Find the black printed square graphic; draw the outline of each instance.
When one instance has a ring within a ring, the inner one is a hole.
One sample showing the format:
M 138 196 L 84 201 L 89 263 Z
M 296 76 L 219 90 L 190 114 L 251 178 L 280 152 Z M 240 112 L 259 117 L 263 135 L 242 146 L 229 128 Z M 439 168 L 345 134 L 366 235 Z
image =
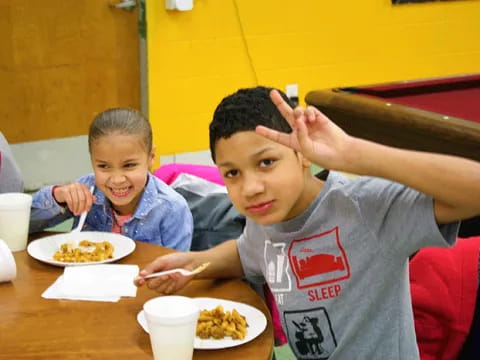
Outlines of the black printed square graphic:
M 334 332 L 327 312 L 325 308 L 319 307 L 320 308 L 296 311 L 288 311 L 284 313 L 284 318 L 287 336 L 292 350 L 298 359 L 303 360 L 327 360 L 337 345 Z

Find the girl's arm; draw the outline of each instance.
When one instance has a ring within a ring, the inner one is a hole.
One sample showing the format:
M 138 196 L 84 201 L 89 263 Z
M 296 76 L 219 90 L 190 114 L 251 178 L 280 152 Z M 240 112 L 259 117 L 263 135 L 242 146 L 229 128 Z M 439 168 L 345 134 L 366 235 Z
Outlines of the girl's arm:
M 169 204 L 168 213 L 162 212 L 162 218 L 160 222 L 161 242 L 158 242 L 159 245 L 181 251 L 188 251 L 191 247 L 193 232 L 193 218 L 186 202 L 177 202 L 173 201 Z
M 29 232 L 33 233 L 41 231 L 46 228 L 54 226 L 62 222 L 67 219 L 72 217 L 72 213 L 62 206 L 57 203 L 53 196 L 52 192 L 53 186 L 48 186 L 41 189 L 32 195 L 32 201 L 30 217 Z

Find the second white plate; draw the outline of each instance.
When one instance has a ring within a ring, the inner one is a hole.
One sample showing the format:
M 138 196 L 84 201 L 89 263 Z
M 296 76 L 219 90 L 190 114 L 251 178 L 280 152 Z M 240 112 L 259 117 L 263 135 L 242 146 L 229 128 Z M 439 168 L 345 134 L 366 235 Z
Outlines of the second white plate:
M 28 245 L 27 250 L 29 255 L 38 260 L 52 265 L 61 266 L 70 266 L 96 264 L 107 263 L 114 262 L 128 255 L 134 251 L 135 247 L 135 243 L 132 239 L 120 234 L 104 232 L 94 232 L 84 231 L 86 232 L 68 233 L 62 233 L 38 239 L 33 241 Z M 94 242 L 99 242 L 108 241 L 114 246 L 113 258 L 101 261 L 94 262 L 72 263 L 63 262 L 54 260 L 53 257 L 54 253 L 59 249 L 61 245 L 67 242 L 67 240 L 72 239 L 73 236 L 78 243 L 82 240 L 88 240 Z
M 242 303 L 214 298 L 193 298 L 200 310 L 206 309 L 211 310 L 215 308 L 219 305 L 223 306 L 225 311 L 235 309 L 242 315 L 245 317 L 248 324 L 246 337 L 242 340 L 234 340 L 229 337 L 222 339 L 201 339 L 195 336 L 194 345 L 194 349 L 218 349 L 239 346 L 252 340 L 262 333 L 266 327 L 267 323 L 266 317 L 264 315 L 261 311 L 251 306 Z M 137 314 L 137 320 L 144 330 L 148 333 L 147 322 L 143 310 Z

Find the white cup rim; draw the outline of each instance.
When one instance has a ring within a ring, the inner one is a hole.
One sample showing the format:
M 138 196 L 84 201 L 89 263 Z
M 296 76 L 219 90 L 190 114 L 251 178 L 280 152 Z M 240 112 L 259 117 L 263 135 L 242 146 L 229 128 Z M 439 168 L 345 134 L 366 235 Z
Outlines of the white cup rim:
M 167 325 L 182 324 L 190 322 L 194 320 L 198 317 L 200 311 L 193 299 L 183 296 L 174 296 L 162 296 L 151 299 L 146 302 L 143 307 L 146 318 L 148 322 L 159 323 Z
M 17 270 L 16 263 L 13 255 L 11 251 L 4 240 L 0 239 L 0 282 L 7 281 L 11 281 L 16 278 Z
M 14 193 L 4 193 L 0 194 L 0 209 L 6 210 L 13 209 L 22 209 L 31 207 L 32 197 L 30 194 L 22 193 L 18 193 L 12 192 Z M 12 199 L 14 202 L 12 203 Z

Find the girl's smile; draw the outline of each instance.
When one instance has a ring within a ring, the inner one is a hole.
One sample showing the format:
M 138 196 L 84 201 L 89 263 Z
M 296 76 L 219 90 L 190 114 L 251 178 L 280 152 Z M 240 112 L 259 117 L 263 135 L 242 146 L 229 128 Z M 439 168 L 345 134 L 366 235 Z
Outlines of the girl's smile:
M 112 188 L 110 187 L 108 188 L 113 196 L 115 197 L 122 198 L 128 196 L 133 187 L 129 186 L 130 187 L 126 187 L 118 189 Z
M 110 201 L 114 209 L 121 215 L 133 214 L 140 199 L 147 181 L 149 169 L 153 162 L 154 156 L 146 150 L 145 145 L 139 136 L 116 133 L 106 135 L 99 138 L 92 144 L 91 152 L 96 184 L 104 193 Z

